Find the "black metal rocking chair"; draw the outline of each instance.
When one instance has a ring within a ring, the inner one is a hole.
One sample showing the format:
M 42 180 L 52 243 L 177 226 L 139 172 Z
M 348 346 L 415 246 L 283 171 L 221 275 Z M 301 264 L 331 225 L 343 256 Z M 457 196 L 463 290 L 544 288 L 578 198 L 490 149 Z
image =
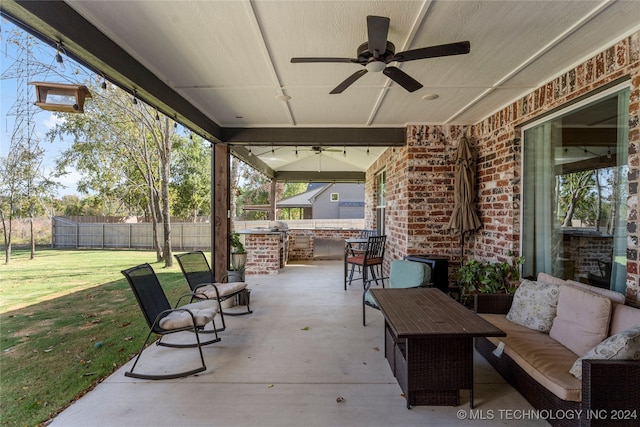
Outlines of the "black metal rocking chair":
M 219 309 L 219 304 L 215 301 L 202 301 L 173 308 L 172 309 L 155 273 L 149 264 L 145 263 L 122 271 L 130 286 L 144 315 L 150 329 L 130 371 L 125 372 L 125 376 L 150 380 L 179 378 L 205 371 L 206 367 L 201 346 L 206 345 L 220 341 L 215 324 L 213 320 Z M 186 348 L 197 347 L 200 355 L 201 366 L 190 370 L 167 374 L 154 374 L 134 373 L 134 370 L 147 343 L 152 334 L 161 335 L 155 345 L 178 348 Z M 196 343 L 178 344 L 162 342 L 165 335 L 184 331 L 194 332 Z M 201 343 L 199 335 L 210 322 L 212 325 L 215 338 Z
M 214 275 L 206 258 L 205 254 L 201 251 L 195 251 L 183 254 L 174 255 L 180 266 L 184 276 L 192 292 L 194 299 L 209 299 L 216 300 L 220 303 L 235 296 L 244 294 L 247 308 L 247 312 L 224 312 L 220 307 L 220 313 L 222 321 L 222 327 L 220 331 L 226 330 L 226 324 L 224 318 L 225 315 L 242 315 L 252 313 L 250 308 L 247 286 L 246 282 L 225 282 L 226 278 L 223 278 L 220 282 L 216 282 Z

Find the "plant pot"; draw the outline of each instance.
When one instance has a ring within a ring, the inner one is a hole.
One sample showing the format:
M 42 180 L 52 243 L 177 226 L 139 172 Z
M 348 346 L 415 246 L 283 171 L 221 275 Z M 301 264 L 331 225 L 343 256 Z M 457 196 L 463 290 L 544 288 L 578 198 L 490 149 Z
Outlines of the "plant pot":
M 231 253 L 230 255 L 230 259 L 231 267 L 236 270 L 242 269 L 245 266 L 247 258 L 247 253 Z
M 233 298 L 229 298 L 225 300 L 220 303 L 221 308 L 225 309 L 234 307 L 236 302 L 236 298 L 234 296 Z
M 245 280 L 245 271 L 243 270 L 239 271 L 233 270 L 227 270 L 227 276 L 228 282 L 244 282 Z

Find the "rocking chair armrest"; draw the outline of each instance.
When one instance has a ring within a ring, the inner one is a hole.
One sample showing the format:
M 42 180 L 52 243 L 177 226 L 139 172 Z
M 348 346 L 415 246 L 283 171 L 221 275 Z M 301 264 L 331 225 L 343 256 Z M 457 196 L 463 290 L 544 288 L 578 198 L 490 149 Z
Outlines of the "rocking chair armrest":
M 213 283 L 201 283 L 197 285 L 196 285 L 194 290 L 191 292 L 195 292 L 194 293 L 198 291 L 198 289 L 209 285 L 213 285 Z
M 181 305 L 182 300 L 187 297 L 192 298 L 194 297 L 194 293 L 190 293 L 188 294 L 184 294 L 180 296 L 174 307 L 174 310 L 179 308 L 178 307 Z M 161 312 L 160 314 L 162 314 Z

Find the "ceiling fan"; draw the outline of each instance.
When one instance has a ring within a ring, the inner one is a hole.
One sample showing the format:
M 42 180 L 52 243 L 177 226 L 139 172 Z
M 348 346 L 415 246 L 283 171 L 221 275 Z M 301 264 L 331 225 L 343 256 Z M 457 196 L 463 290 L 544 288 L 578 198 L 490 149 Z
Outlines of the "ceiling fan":
M 323 152 L 343 152 L 343 149 L 333 148 L 329 148 L 322 146 L 311 146 L 310 149 L 301 149 L 301 151 L 311 151 L 315 153 L 316 154 L 320 154 Z
M 395 66 L 387 66 L 392 62 L 401 62 L 452 55 L 466 54 L 470 52 L 470 42 L 466 41 L 427 47 L 395 53 L 395 45 L 387 40 L 390 20 L 388 17 L 372 16 L 367 16 L 368 41 L 361 44 L 357 50 L 357 58 L 307 57 L 295 57 L 291 59 L 291 63 L 334 63 L 353 63 L 366 67 L 354 73 L 332 90 L 329 94 L 337 94 L 341 93 L 361 77 L 368 72 L 381 72 L 411 93 L 420 89 L 423 85 Z

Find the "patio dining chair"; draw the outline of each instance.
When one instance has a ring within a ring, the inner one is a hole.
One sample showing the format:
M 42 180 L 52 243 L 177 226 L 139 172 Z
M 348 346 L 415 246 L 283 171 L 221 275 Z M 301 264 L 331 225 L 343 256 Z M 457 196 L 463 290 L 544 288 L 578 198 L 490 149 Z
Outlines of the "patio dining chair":
M 221 341 L 217 333 L 214 319 L 219 309 L 219 304 L 215 301 L 202 301 L 172 308 L 153 269 L 149 264 L 145 263 L 122 271 L 130 286 L 143 313 L 149 327 L 149 332 L 130 370 L 124 373 L 128 377 L 154 380 L 179 378 L 195 374 L 206 370 L 204 359 L 201 346 Z M 194 369 L 166 374 L 151 374 L 133 372 L 152 334 L 160 335 L 155 345 L 177 348 L 198 348 L 201 365 Z M 163 338 L 167 335 L 186 331 L 193 332 L 196 342 L 180 343 L 164 342 Z M 199 335 L 210 322 L 212 326 L 215 338 L 202 342 Z
M 349 275 L 344 277 L 346 290 L 347 284 L 350 285 L 354 279 L 354 271 L 357 266 L 361 272 L 361 278 L 365 287 L 369 281 L 375 280 L 379 285 L 379 278 L 376 274 L 376 268 L 381 265 L 384 257 L 386 236 L 381 236 L 369 236 L 364 250 L 362 253 L 347 254 L 345 260 L 346 266 L 350 267 Z M 371 273 L 371 279 L 368 277 Z
M 246 303 L 247 311 L 238 313 L 234 312 L 224 312 L 220 307 L 220 312 L 222 323 L 221 331 L 226 330 L 225 315 L 242 315 L 252 313 L 247 293 L 247 284 L 244 282 L 228 282 L 225 276 L 220 282 L 216 282 L 214 275 L 203 251 L 194 251 L 183 254 L 174 255 L 179 264 L 184 276 L 195 300 L 212 299 L 220 303 L 237 295 L 244 295 Z
M 389 288 L 408 288 L 425 287 L 434 286 L 431 282 L 431 268 L 430 264 L 404 260 L 393 260 L 390 266 L 390 274 L 388 280 L 389 284 Z M 363 326 L 366 326 L 366 306 L 380 310 L 377 302 L 370 291 L 370 284 L 365 287 L 363 295 Z

